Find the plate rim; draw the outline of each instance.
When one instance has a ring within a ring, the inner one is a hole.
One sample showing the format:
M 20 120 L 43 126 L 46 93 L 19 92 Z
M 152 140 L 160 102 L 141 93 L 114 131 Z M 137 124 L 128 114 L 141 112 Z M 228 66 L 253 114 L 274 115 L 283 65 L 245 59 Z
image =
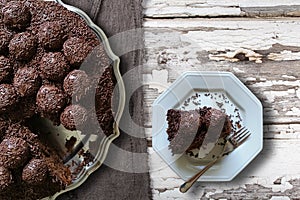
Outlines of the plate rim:
M 260 142 L 257 147 L 255 152 L 246 160 L 243 165 L 240 165 L 239 170 L 237 170 L 233 173 L 215 178 L 216 177 L 207 177 L 204 179 L 198 179 L 198 181 L 203 182 L 213 182 L 220 181 L 225 182 L 233 180 L 247 165 L 254 160 L 257 155 L 262 151 L 263 147 L 263 106 L 260 100 L 251 92 L 249 88 L 244 85 L 232 72 L 222 71 L 187 71 L 182 74 L 162 93 L 155 100 L 152 105 L 152 110 L 155 106 L 159 106 L 159 102 L 170 92 L 182 81 L 188 76 L 195 76 L 195 75 L 203 77 L 208 76 L 213 76 L 228 77 L 244 91 L 254 102 L 257 106 L 260 118 L 259 127 L 260 131 L 259 136 Z M 178 176 L 186 180 L 191 177 L 178 173 L 180 170 L 175 164 L 175 162 L 167 163 L 167 164 Z M 159 151 L 157 147 L 154 142 L 153 148 L 157 154 L 161 157 L 164 162 L 166 162 L 163 156 Z M 158 132 L 155 133 L 152 127 L 152 137 Z M 152 126 L 153 124 L 154 113 L 152 116 Z

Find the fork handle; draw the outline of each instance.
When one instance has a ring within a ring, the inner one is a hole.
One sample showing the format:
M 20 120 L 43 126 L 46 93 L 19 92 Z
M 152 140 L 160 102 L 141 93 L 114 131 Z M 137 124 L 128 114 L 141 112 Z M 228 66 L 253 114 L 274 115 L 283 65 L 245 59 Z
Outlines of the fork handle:
M 184 193 L 188 191 L 191 187 L 200 177 L 201 176 L 217 162 L 221 157 L 220 157 L 216 158 L 216 159 L 212 161 L 207 165 L 200 171 L 184 183 L 180 186 L 180 192 Z

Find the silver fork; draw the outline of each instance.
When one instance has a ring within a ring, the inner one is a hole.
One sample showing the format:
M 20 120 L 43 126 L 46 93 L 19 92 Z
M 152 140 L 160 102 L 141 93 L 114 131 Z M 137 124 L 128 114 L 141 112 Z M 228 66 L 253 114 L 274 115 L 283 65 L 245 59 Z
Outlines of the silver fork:
M 184 183 L 180 186 L 180 192 L 184 193 L 188 191 L 191 187 L 199 178 L 201 176 L 218 161 L 223 157 L 226 155 L 227 155 L 237 148 L 246 141 L 246 140 L 251 134 L 249 130 L 244 127 L 233 133 L 226 138 L 226 142 L 222 153 L 218 156 L 200 171 Z

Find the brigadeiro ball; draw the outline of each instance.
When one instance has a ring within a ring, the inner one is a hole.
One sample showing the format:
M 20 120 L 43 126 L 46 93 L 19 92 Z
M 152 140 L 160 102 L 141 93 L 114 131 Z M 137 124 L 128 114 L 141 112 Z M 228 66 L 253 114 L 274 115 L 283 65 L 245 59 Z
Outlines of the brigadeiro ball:
M 11 35 L 13 34 L 7 31 L 2 29 L 0 32 L 0 51 L 2 54 L 6 54 L 7 52 L 9 43 L 13 35 Z
M 65 57 L 62 53 L 58 52 L 52 53 L 54 52 L 49 52 L 51 53 L 45 53 L 41 60 L 40 66 L 41 76 L 46 79 L 54 81 L 59 81 L 63 79 L 67 74 L 69 72 L 70 68 Z
M 64 90 L 66 93 L 68 95 L 73 98 L 73 102 L 74 100 L 76 101 L 80 100 L 86 93 L 88 88 L 88 76 L 84 71 L 80 70 L 73 70 L 65 77 L 63 85 Z
M 41 79 L 40 78 L 37 70 L 31 67 L 25 67 L 17 70 L 17 72 L 16 72 L 13 80 L 13 84 L 16 90 L 20 95 L 22 97 L 26 96 L 30 96 L 36 93 L 40 87 L 41 83 Z
M 85 123 L 86 123 L 88 116 L 87 110 L 83 107 L 79 105 L 71 105 L 65 108 L 60 117 L 61 124 L 67 129 L 72 130 L 74 130 L 82 128 Z
M 66 57 L 72 66 L 80 66 L 86 58 L 91 51 L 92 49 L 86 42 L 84 39 L 75 37 L 73 37 L 64 42 L 63 49 L 63 50 Z
M 9 169 L 15 169 L 20 167 L 24 165 L 28 158 L 29 154 L 29 150 L 28 145 L 26 141 L 22 139 L 14 137 L 9 137 L 11 138 L 4 139 L 0 144 L 0 166 L 3 166 Z
M 13 55 L 16 60 L 21 61 L 27 61 L 29 60 L 35 55 L 37 44 L 36 38 L 28 32 L 24 32 L 15 35 L 10 42 L 9 47 L 9 53 Z
M 55 86 L 51 85 L 43 85 L 39 90 L 37 94 L 36 101 L 38 108 L 38 110 L 42 112 L 43 113 L 57 113 L 61 111 L 64 107 L 66 103 L 66 99 L 64 94 L 63 91 Z
M 10 59 L 5 58 L 4 56 L 0 56 L 0 82 L 6 81 L 9 80 L 12 75 L 13 71 L 13 68 L 9 60 Z
M 15 29 L 20 30 L 25 28 L 29 26 L 31 21 L 31 14 L 28 7 L 25 6 L 24 3 L 23 3 L 19 1 L 10 1 L 12 2 L 8 2 L 2 10 L 3 16 L 3 21 L 6 26 L 12 29 Z
M 47 178 L 47 173 L 48 171 L 47 166 L 44 160 L 40 159 L 32 159 L 24 168 L 22 174 L 22 180 L 27 183 L 31 185 L 39 185 L 45 182 Z
M 6 168 L 2 166 L 0 166 L 0 193 L 7 190 L 7 189 L 13 182 L 12 175 L 10 171 Z
M 39 32 L 38 33 L 39 43 L 47 50 L 60 50 L 67 36 L 65 33 L 64 29 L 64 25 L 62 22 L 56 21 L 52 21 L 54 22 L 46 22 L 40 26 Z
M 9 108 L 17 103 L 19 99 L 14 87 L 10 84 L 1 84 L 0 87 L 0 113 L 1 111 L 5 111 Z

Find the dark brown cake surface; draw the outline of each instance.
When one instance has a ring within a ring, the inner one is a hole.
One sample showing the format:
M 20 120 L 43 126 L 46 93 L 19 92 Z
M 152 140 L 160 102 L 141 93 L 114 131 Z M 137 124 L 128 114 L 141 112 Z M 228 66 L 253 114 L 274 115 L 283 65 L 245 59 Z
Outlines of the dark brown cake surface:
M 74 13 L 69 11 L 55 2 L 30 0 L 0 0 L 1 17 L 0 22 L 0 151 L 0 200 L 16 200 L 20 199 L 35 200 L 52 195 L 68 186 L 72 181 L 71 172 L 64 164 L 58 152 L 43 138 L 47 136 L 30 129 L 32 120 L 38 117 L 48 118 L 56 125 L 62 124 L 68 130 L 78 130 L 91 120 L 89 114 L 93 110 L 105 135 L 113 134 L 113 125 L 114 121 L 111 102 L 113 89 L 116 83 L 110 61 L 94 32 L 89 28 L 81 17 Z M 87 63 L 86 67 L 81 67 L 83 63 Z
M 181 110 L 173 109 L 168 110 L 167 115 L 168 127 L 167 132 L 170 143 L 169 147 L 173 154 L 180 154 L 191 150 L 196 148 L 200 148 L 204 140 L 208 134 L 218 134 L 218 136 L 223 137 L 230 134 L 232 125 L 227 115 L 220 110 L 208 107 L 204 107 L 195 110 L 185 111 Z

